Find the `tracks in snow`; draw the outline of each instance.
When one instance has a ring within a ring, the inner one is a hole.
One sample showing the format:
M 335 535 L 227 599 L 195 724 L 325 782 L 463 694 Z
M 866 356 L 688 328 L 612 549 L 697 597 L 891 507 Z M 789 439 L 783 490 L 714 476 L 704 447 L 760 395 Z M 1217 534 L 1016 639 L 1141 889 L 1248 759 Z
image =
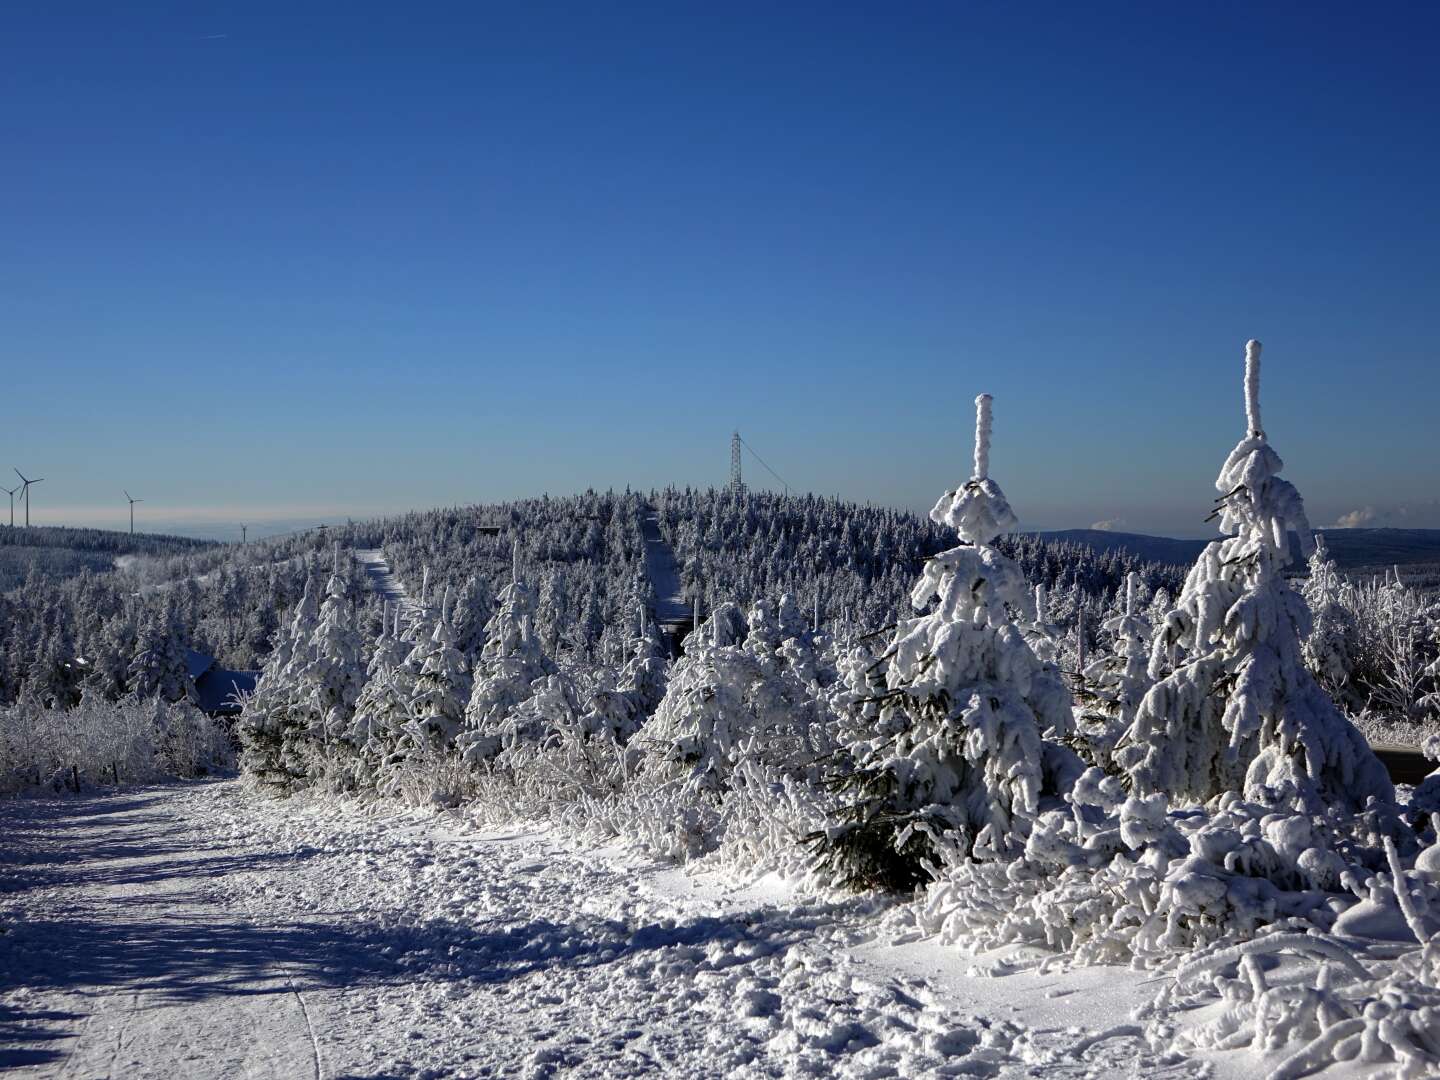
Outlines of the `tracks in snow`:
M 970 991 L 946 992 L 930 976 L 873 962 L 876 915 L 864 900 L 829 901 L 692 890 L 675 871 L 611 853 L 584 853 L 544 830 L 483 835 L 451 820 L 321 801 L 267 799 L 234 782 L 211 782 L 96 797 L 0 803 L 0 1067 L 26 1077 L 352 1077 L 933 1075 L 1085 1077 L 1197 1077 L 1196 1063 L 1157 1058 L 1126 1033 L 1072 1054 L 1084 1031 L 1027 1026 L 1015 1004 L 968 1003 L 962 993 L 1005 985 L 971 980 Z M 919 956 L 930 965 L 937 955 L 928 944 Z
M 381 549 L 354 549 L 353 556 L 364 568 L 370 589 L 385 600 L 396 603 L 409 616 L 421 611 L 420 604 L 409 595 L 404 585 L 391 569 Z

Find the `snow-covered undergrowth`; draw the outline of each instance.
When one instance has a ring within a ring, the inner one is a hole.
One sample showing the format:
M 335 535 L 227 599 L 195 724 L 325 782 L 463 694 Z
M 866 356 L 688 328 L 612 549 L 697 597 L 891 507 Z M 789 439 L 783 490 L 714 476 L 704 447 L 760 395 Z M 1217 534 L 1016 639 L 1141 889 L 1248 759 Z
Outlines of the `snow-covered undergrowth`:
M 21 703 L 0 709 L 0 794 L 45 790 L 80 790 L 98 785 L 147 783 L 169 777 L 187 778 L 231 770 L 236 761 L 229 737 L 219 723 L 185 702 L 167 703 L 157 698 L 107 701 L 97 697 L 85 697 L 76 707 L 62 710 Z
M 975 462 L 969 479 L 942 497 L 930 516 L 957 532 L 960 544 L 927 560 L 910 597 L 916 615 L 870 635 L 821 633 L 792 600 L 716 605 L 672 663 L 643 613 L 629 632 L 623 663 L 552 655 L 535 629 L 541 598 L 515 571 L 473 654 L 457 648 L 448 599 L 391 625 L 368 650 L 345 596 L 338 561 L 324 600 L 309 586 L 240 724 L 249 775 L 276 791 L 325 788 L 455 808 L 486 824 L 544 821 L 592 843 L 615 842 L 743 879 L 774 872 L 815 889 L 883 889 L 913 899 L 890 916 L 897 938 L 918 931 L 972 952 L 1003 950 L 992 970 L 1016 971 L 1018 948 L 1032 965 L 1117 964 L 1165 973 L 1159 997 L 1135 1019 L 1160 1048 L 1182 1027 L 1194 1046 L 1293 1051 L 1279 1076 L 1301 1076 L 1326 1054 L 1409 1078 L 1440 1066 L 1431 1035 L 1437 991 L 1433 934 L 1440 921 L 1434 812 L 1440 811 L 1440 775 L 1399 793 L 1338 702 L 1356 654 L 1333 599 L 1344 592 L 1319 551 L 1303 594 L 1287 579 L 1290 529 L 1308 535 L 1303 503 L 1259 422 L 1259 343 L 1249 345 L 1245 375 L 1246 432 L 1220 469 L 1216 515 L 1223 535 L 1198 558 L 1175 601 L 1142 610 L 1141 580 L 1129 577 L 1103 625 L 1107 651 L 1072 671 L 1044 599 L 996 541 L 1017 519 L 990 471 L 991 399 L 978 398 Z M 1426 694 L 1440 670 L 1369 673 L 1367 701 Z M 1410 626 L 1430 609 L 1395 585 L 1375 585 L 1370 600 Z

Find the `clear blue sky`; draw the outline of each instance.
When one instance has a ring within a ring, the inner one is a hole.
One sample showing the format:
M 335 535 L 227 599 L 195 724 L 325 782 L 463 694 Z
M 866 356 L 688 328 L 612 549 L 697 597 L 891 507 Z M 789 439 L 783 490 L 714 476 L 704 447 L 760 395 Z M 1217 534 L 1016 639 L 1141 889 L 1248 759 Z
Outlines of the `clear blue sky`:
M 1029 527 L 1069 527 L 1111 520 L 1135 531 L 1202 535 L 1216 471 L 1243 428 L 1239 375 L 1245 338 L 1265 341 L 1265 425 L 1320 525 L 1367 507 L 1374 522 L 1437 526 L 1440 381 L 1440 6 L 1420 5 L 615 4 L 9 4 L 0 16 L 0 405 L 0 462 L 48 477 L 34 495 L 38 523 L 118 523 L 125 487 L 147 499 L 140 520 L 201 530 L 606 487 L 723 483 L 734 426 L 796 487 L 922 509 L 968 473 L 974 394 L 997 396 L 993 471 Z

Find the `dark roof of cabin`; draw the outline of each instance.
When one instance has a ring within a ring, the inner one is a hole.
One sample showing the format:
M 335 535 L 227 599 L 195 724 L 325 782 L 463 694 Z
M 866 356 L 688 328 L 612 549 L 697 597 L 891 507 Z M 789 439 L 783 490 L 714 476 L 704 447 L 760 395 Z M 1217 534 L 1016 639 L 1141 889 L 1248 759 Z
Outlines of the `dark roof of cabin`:
M 253 693 L 260 673 L 253 671 L 235 671 L 214 667 L 213 663 L 194 683 L 199 708 L 209 714 L 238 712 L 241 706 L 235 699 L 238 694 Z

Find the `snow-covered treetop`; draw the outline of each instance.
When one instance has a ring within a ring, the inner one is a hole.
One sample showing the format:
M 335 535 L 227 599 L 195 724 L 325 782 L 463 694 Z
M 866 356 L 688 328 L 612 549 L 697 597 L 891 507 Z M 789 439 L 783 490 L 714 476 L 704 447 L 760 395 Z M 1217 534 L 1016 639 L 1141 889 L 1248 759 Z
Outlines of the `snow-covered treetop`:
M 1227 457 L 1215 485 L 1220 494 L 1220 531 L 1249 540 L 1251 552 L 1278 570 L 1290 561 L 1286 533 L 1292 529 L 1299 535 L 1302 552 L 1308 557 L 1313 541 L 1302 498 L 1294 486 L 1279 476 L 1284 463 L 1270 445 L 1261 426 L 1259 400 L 1260 342 L 1252 340 L 1247 343 L 1244 387 L 1247 433 Z
M 1265 438 L 1260 418 L 1259 387 L 1261 343 L 1251 338 L 1246 345 L 1245 398 L 1248 432 L 1252 437 Z
M 988 394 L 979 394 L 975 400 L 976 408 L 976 429 L 974 455 L 974 471 L 971 479 L 982 480 L 988 477 L 990 444 L 993 426 L 992 409 L 993 397 Z
M 988 475 L 992 425 L 992 397 L 986 393 L 976 397 L 976 429 L 974 459 L 974 472 L 971 479 L 958 489 L 946 492 L 931 511 L 930 519 L 956 529 L 961 540 L 979 546 L 990 544 L 1001 534 L 1011 530 L 1019 523 L 1002 490 Z

